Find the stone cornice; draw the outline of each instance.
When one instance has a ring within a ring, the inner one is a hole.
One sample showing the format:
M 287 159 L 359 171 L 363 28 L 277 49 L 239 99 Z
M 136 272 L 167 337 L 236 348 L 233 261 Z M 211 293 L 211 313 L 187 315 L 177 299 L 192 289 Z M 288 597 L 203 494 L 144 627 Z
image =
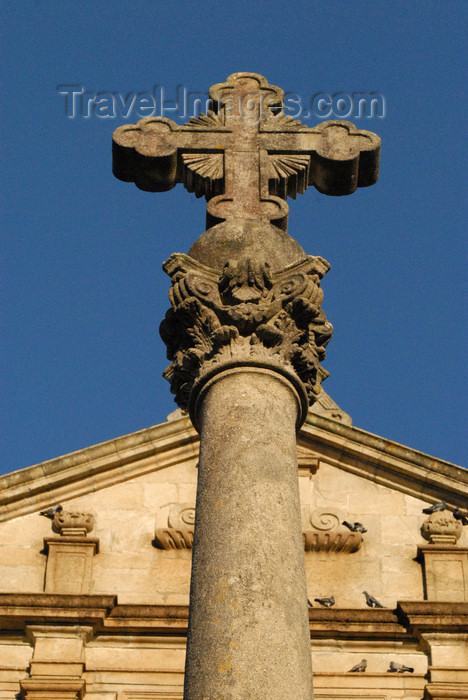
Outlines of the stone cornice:
M 188 616 L 188 605 L 155 605 L 119 604 L 116 596 L 108 595 L 10 594 L 0 593 L 0 625 L 3 630 L 25 631 L 26 626 L 50 624 L 90 625 L 95 633 L 103 632 L 117 634 L 144 633 L 160 635 L 185 636 L 187 632 Z M 427 601 L 399 601 L 396 610 L 382 609 L 369 609 L 309 608 L 309 620 L 311 637 L 315 639 L 325 638 L 384 639 L 413 641 L 421 631 L 437 630 L 450 632 L 466 631 L 468 622 L 468 603 L 438 603 Z
M 309 622 L 312 637 L 355 638 L 363 638 L 367 639 L 376 638 L 404 638 L 408 637 L 406 630 L 399 622 L 394 611 L 387 609 L 367 609 L 309 608 Z
M 24 628 L 28 625 L 39 623 L 49 623 L 87 624 L 97 628 L 101 627 L 105 619 L 117 603 L 117 597 L 113 595 L 75 595 L 36 593 L 32 594 L 24 593 L 0 593 L 0 628 L 4 630 L 15 630 Z
M 173 420 L 8 474 L 0 478 L 0 521 L 8 520 L 127 480 L 153 471 L 198 458 L 199 439 L 187 416 Z M 298 441 L 303 458 L 305 450 L 310 450 L 311 458 L 321 457 L 332 465 L 378 483 L 414 496 L 436 501 L 443 499 L 450 506 L 460 505 L 468 494 L 468 470 L 334 420 L 309 412 L 306 422 L 298 434 Z
M 446 632 L 468 632 L 468 603 L 464 602 L 420 601 L 402 601 L 397 604 L 396 613 L 401 624 L 405 625 L 408 630 L 417 635 L 422 632 L 428 632 L 433 631 L 441 633 Z
M 365 431 L 309 412 L 307 419 L 300 432 L 302 444 L 306 444 L 314 451 L 320 454 L 323 460 L 339 468 L 388 487 L 416 497 L 434 501 L 443 500 L 451 507 L 463 504 L 468 493 L 468 470 Z

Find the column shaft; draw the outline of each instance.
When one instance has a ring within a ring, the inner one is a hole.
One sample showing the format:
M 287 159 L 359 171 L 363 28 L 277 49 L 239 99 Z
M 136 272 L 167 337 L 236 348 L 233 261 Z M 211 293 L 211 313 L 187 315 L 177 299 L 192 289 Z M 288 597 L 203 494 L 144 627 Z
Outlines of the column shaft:
M 190 603 L 190 611 L 184 700 L 308 700 L 312 698 L 312 674 L 305 571 L 300 516 L 295 425 L 300 401 L 292 384 L 277 372 L 253 367 L 241 367 L 223 372 L 212 380 L 199 402 L 200 455 Z

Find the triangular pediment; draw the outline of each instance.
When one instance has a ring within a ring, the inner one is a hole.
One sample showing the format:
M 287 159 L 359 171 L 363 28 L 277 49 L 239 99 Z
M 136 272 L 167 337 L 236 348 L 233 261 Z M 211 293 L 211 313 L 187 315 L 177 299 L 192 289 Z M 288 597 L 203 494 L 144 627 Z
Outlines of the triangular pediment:
M 187 415 L 176 411 L 163 423 L 26 468 L 7 474 L 0 478 L 0 521 L 8 520 L 154 472 L 182 464 L 196 465 L 198 461 L 199 438 Z M 394 490 L 429 501 L 445 500 L 450 508 L 464 503 L 468 493 L 468 471 L 443 460 L 437 459 L 352 426 L 350 419 L 324 391 L 323 399 L 309 415 L 298 435 L 298 461 L 300 470 L 306 468 L 312 473 L 316 472 L 321 462 Z

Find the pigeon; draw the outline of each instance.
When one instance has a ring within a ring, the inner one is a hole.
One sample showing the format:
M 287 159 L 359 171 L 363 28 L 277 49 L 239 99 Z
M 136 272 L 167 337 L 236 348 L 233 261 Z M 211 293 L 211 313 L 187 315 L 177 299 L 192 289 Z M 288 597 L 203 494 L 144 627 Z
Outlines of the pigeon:
M 367 591 L 363 591 L 363 593 L 366 597 L 366 605 L 372 608 L 382 608 L 384 607 L 380 602 L 376 600 L 373 596 L 369 595 Z
M 367 529 L 365 529 L 361 522 L 355 522 L 352 524 L 346 521 L 343 521 L 343 525 L 353 532 L 358 532 L 363 533 L 367 532 Z
M 309 607 L 313 607 L 313 604 L 312 603 L 308 598 L 307 601 Z
M 446 507 L 447 507 L 445 502 L 441 501 L 441 502 L 436 503 L 431 506 L 426 508 L 421 511 L 426 514 L 431 514 L 438 511 L 442 511 L 446 509 Z
M 40 511 L 39 515 L 49 518 L 53 520 L 56 512 L 61 512 L 64 508 L 60 505 L 59 505 L 55 507 L 51 507 L 43 511 Z
M 387 669 L 387 672 L 392 673 L 402 673 L 407 672 L 412 673 L 414 672 L 414 668 L 401 664 L 391 661 L 390 664 L 389 669 Z
M 320 604 L 321 605 L 328 608 L 333 606 L 335 603 L 335 599 L 333 595 L 327 598 L 315 598 L 314 600 Z
M 457 507 L 453 512 L 453 516 L 456 520 L 460 520 L 463 526 L 464 525 L 468 525 L 468 517 L 462 513 L 460 509 Z
M 367 667 L 367 660 L 365 659 L 361 659 L 363 660 L 348 671 L 349 672 L 365 672 Z

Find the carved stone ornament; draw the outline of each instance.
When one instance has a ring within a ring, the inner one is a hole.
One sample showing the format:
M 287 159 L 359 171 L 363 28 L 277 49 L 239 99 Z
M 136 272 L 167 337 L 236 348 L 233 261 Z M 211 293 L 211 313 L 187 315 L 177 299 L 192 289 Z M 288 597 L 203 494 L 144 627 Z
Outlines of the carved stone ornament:
M 87 533 L 91 532 L 94 526 L 94 519 L 93 514 L 77 512 L 71 512 L 62 510 L 55 513 L 52 525 L 53 531 L 63 536 L 72 536 L 82 537 L 87 535 Z
M 164 117 L 152 117 L 118 127 L 113 134 L 113 171 L 116 177 L 127 182 L 133 182 L 141 189 L 154 192 L 166 191 L 181 183 L 198 197 L 204 196 L 207 200 L 207 228 L 225 220 L 246 219 L 269 222 L 283 230 L 287 229 L 288 207 L 285 201 L 287 195 L 294 198 L 310 185 L 327 195 L 345 195 L 375 183 L 378 177 L 380 153 L 380 138 L 369 131 L 359 130 L 350 122 L 341 120 L 327 121 L 311 128 L 284 114 L 285 93 L 257 73 L 239 72 L 229 76 L 226 82 L 213 85 L 210 90 L 212 109 L 181 126 Z
M 155 532 L 154 545 L 159 548 L 167 550 L 174 549 L 192 549 L 193 543 L 195 516 L 195 509 L 193 505 L 186 503 L 173 505 L 169 512 L 167 528 L 158 528 Z
M 444 544 L 455 545 L 462 533 L 463 528 L 462 523 L 454 518 L 451 512 L 447 510 L 433 512 L 424 522 L 421 528 L 421 533 L 424 539 L 431 544 Z
M 362 544 L 362 534 L 358 532 L 352 532 L 347 529 L 340 527 L 342 520 L 341 516 L 336 510 L 319 508 L 312 513 L 310 517 L 310 521 L 313 529 L 303 531 L 304 550 L 310 552 L 332 552 L 353 553 L 359 550 Z
M 294 381 L 304 398 L 306 413 L 307 403 L 312 404 L 320 390 L 319 362 L 325 357 L 325 348 L 331 337 L 333 329 L 321 307 L 323 295 L 319 282 L 330 267 L 322 257 L 309 256 L 305 260 L 274 273 L 267 262 L 250 258 L 226 262 L 222 274 L 183 254 L 173 254 L 163 266 L 173 281 L 169 295 L 172 306 L 161 324 L 160 334 L 167 347 L 167 356 L 172 362 L 164 373 L 179 406 L 190 411 L 193 423 L 196 419 L 193 409 L 197 391 L 193 392 L 193 387 L 198 384 L 197 389 L 214 374 L 231 366 L 254 365 L 277 370 Z

